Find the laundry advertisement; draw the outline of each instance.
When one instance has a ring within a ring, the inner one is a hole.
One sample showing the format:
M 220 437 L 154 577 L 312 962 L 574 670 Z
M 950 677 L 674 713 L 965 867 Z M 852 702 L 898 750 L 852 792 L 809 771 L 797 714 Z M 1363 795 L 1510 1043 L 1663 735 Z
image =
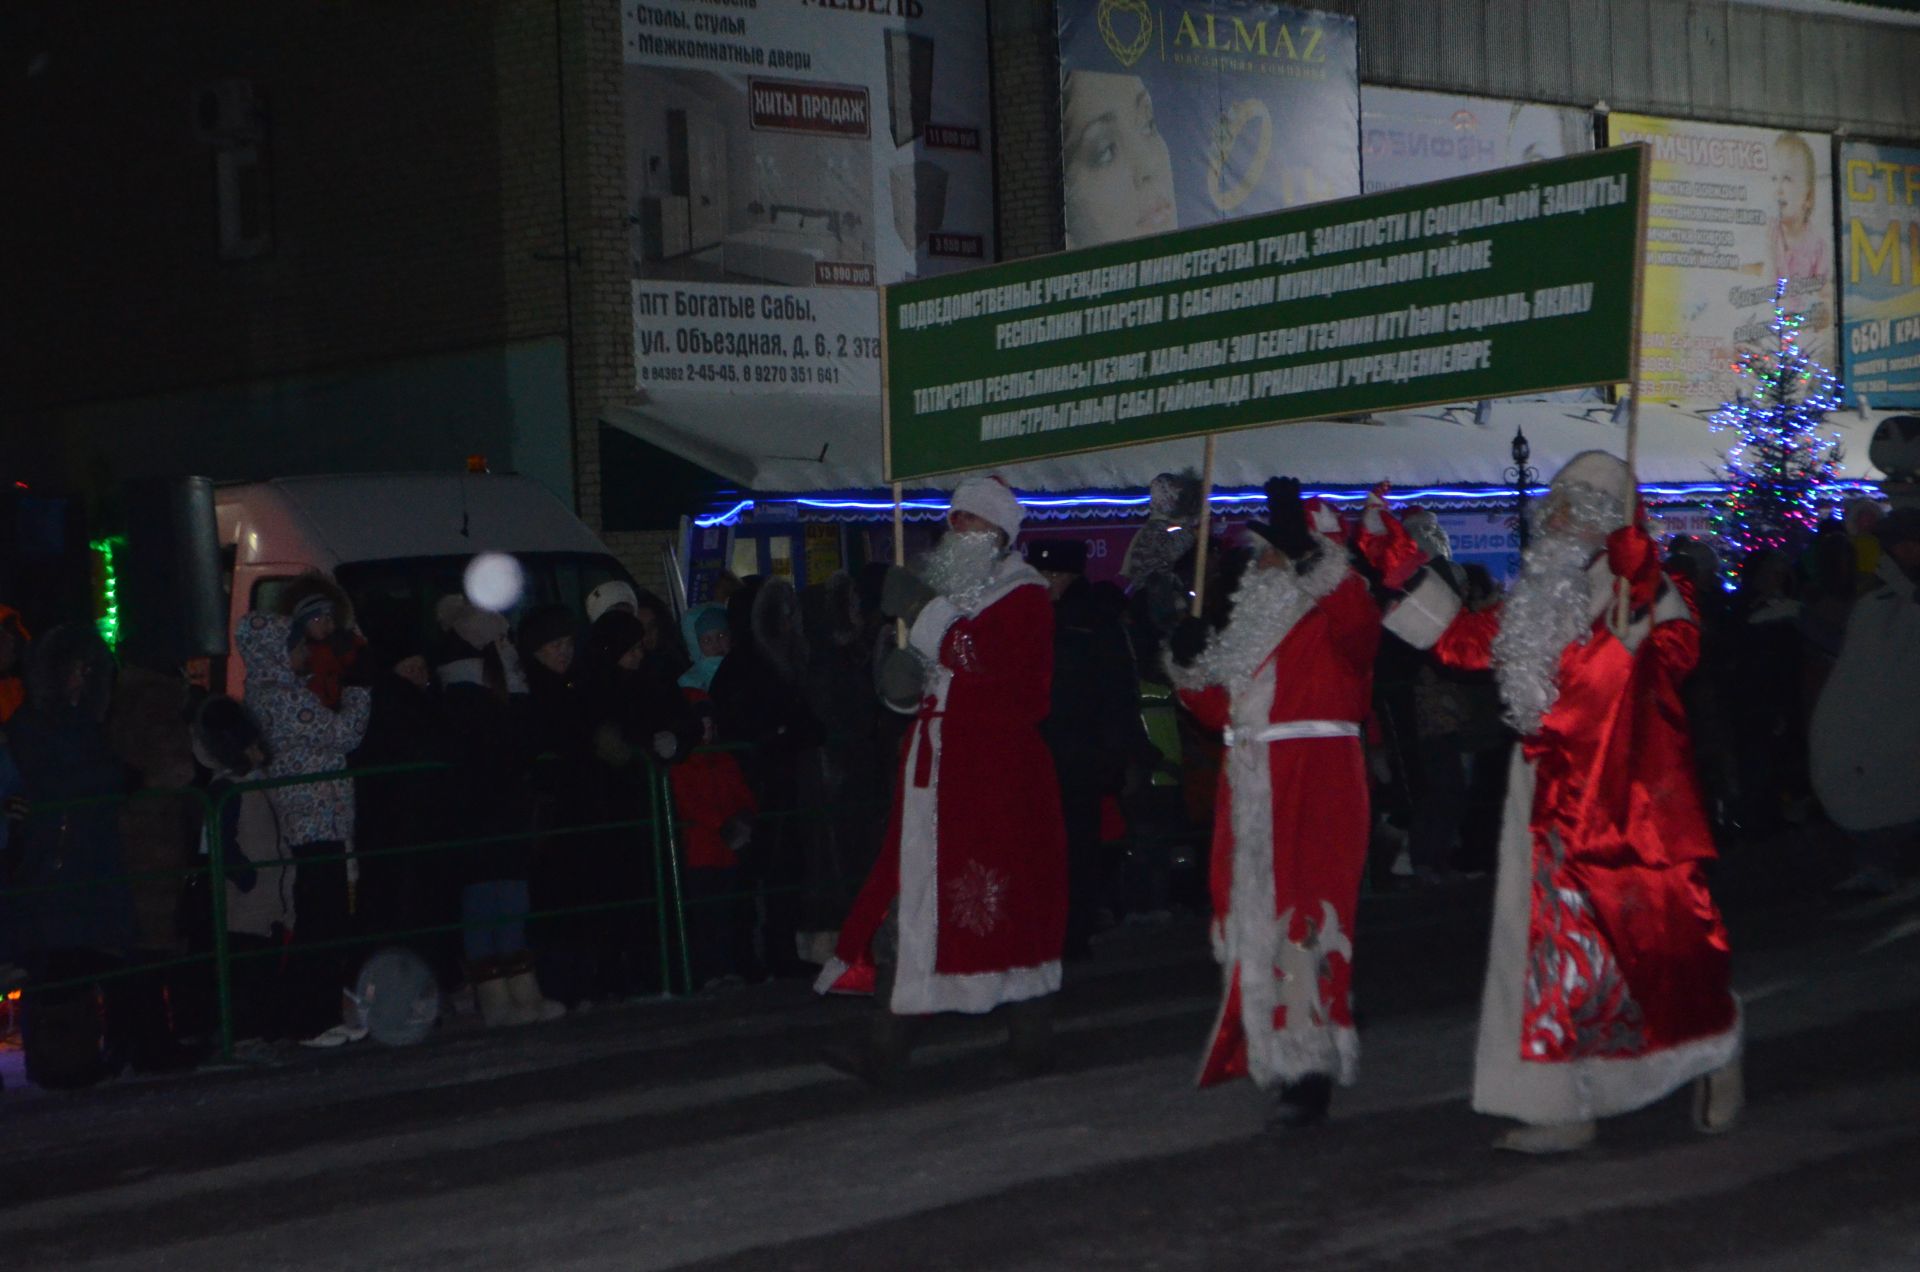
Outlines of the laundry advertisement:
M 1058 0 L 1065 238 L 1068 248 L 1084 247 L 1277 210 L 1359 193 L 1357 40 L 1354 18 L 1247 0 Z
M 1850 142 L 1841 146 L 1843 334 L 1843 379 L 1853 401 L 1864 395 L 1872 407 L 1909 408 L 1920 406 L 1920 149 Z
M 777 0 L 722 6 L 698 0 L 650 0 L 623 4 L 628 226 L 638 386 L 872 396 L 879 391 L 877 286 L 990 262 L 995 256 L 986 5 L 925 0 L 864 4 Z
M 1585 110 L 1448 94 L 1368 86 L 1361 90 L 1361 173 L 1364 192 L 1371 193 L 1582 152 L 1593 147 L 1593 116 Z
M 1773 348 L 1769 327 L 1777 278 L 1787 279 L 1786 309 L 1805 316 L 1799 343 L 1812 358 L 1838 371 L 1830 135 L 1720 125 L 1616 113 L 1607 118 L 1610 145 L 1644 141 L 1651 148 L 1651 180 L 1642 321 L 1641 383 L 1648 400 L 1714 404 L 1750 387 L 1732 367 L 1741 351 Z

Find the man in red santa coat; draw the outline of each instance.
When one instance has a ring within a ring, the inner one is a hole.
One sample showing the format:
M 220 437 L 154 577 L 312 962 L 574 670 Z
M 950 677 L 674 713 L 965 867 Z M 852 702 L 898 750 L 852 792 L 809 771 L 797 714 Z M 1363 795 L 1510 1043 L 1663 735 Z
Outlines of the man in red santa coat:
M 1380 613 L 1364 579 L 1351 567 L 1337 515 L 1320 500 L 1301 502 L 1299 482 L 1282 478 L 1268 484 L 1269 524 L 1252 526 L 1265 545 L 1232 594 L 1230 615 L 1219 631 L 1187 619 L 1170 640 L 1172 678 L 1185 705 L 1207 726 L 1221 730 L 1227 747 L 1217 799 L 1212 870 L 1214 953 L 1223 966 L 1224 1002 L 1197 1081 L 1203 1087 L 1246 1075 L 1262 1088 L 1280 1088 L 1272 1123 L 1291 1128 L 1319 1122 L 1327 1114 L 1333 1083 L 1352 1084 L 1359 1059 L 1349 990 L 1354 918 L 1371 830 L 1361 731 L 1369 709 L 1373 663 L 1380 638 Z
M 887 841 L 841 931 L 838 946 L 815 985 L 820 992 L 877 993 L 879 1012 L 860 1046 L 828 1055 L 830 1062 L 873 1083 L 896 1078 L 909 1056 L 913 1017 L 935 1012 L 985 1013 L 1009 1004 L 1010 1055 L 1018 1072 L 1043 1073 L 1052 1063 L 1050 997 L 1060 986 L 1067 903 L 1065 831 L 1054 767 L 1038 728 L 1048 712 L 1053 655 L 1053 610 L 1044 579 L 1011 550 L 1024 513 L 1006 484 L 988 477 L 966 481 L 953 494 L 948 532 L 915 572 L 896 567 L 886 578 L 881 609 L 909 624 L 906 648 L 890 652 L 880 674 L 887 704 L 916 718 L 902 749 Z
M 1697 662 L 1700 635 L 1688 597 L 1659 569 L 1657 548 L 1641 527 L 1627 524 L 1635 493 L 1626 464 L 1600 451 L 1574 456 L 1554 479 L 1538 518 L 1542 528 L 1506 601 L 1495 610 L 1468 613 L 1439 578 L 1417 575 L 1384 625 L 1453 668 L 1494 669 L 1511 723 L 1522 737 L 1510 773 L 1475 1065 L 1473 1108 L 1520 1121 L 1495 1146 L 1532 1153 L 1571 1151 L 1593 1142 L 1596 1118 L 1632 1111 L 1694 1081 L 1694 1118 L 1702 1131 L 1729 1128 L 1740 1110 L 1741 1013 L 1730 988 L 1728 939 L 1704 876 L 1715 854 L 1697 783 L 1680 686 Z M 1632 598 L 1624 626 L 1612 612 L 1618 579 Z

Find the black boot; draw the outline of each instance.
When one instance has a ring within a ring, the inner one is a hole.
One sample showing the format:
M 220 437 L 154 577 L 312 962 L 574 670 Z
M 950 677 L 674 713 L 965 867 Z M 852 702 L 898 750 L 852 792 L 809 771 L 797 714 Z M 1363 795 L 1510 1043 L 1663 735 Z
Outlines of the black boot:
M 903 1076 L 909 1064 L 917 1018 L 895 1014 L 890 1007 L 895 971 L 895 964 L 883 963 L 877 966 L 873 1013 L 863 1034 L 853 1043 L 829 1046 L 822 1051 L 820 1058 L 831 1067 L 879 1088 L 891 1086 Z
M 1010 1004 L 1007 1008 L 1009 1038 L 1007 1053 L 1007 1066 L 1019 1077 L 1028 1078 L 1042 1076 L 1053 1071 L 1057 1062 L 1053 1033 L 1053 997 L 1049 995 Z
M 1315 1125 L 1325 1120 L 1328 1114 L 1332 1091 L 1332 1079 L 1328 1074 L 1313 1073 L 1283 1085 L 1268 1120 L 1269 1129 L 1293 1130 Z

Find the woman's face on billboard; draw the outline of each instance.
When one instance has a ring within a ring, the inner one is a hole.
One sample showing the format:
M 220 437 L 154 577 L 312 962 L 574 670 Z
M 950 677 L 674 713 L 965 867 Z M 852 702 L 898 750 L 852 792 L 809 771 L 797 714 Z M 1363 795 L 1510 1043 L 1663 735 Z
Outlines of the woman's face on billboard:
M 1172 229 L 1176 225 L 1170 157 L 1167 146 L 1156 125 L 1151 96 L 1140 77 L 1074 70 L 1066 84 L 1064 117 L 1066 230 L 1071 246 L 1088 246 Z

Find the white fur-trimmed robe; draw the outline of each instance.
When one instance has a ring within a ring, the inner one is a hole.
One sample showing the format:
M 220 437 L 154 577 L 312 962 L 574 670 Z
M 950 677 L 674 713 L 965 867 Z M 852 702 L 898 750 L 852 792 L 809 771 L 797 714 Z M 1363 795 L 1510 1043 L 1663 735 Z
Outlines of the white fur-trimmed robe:
M 1198 1077 L 1202 1087 L 1245 1075 L 1264 1088 L 1321 1072 L 1349 1084 L 1356 1077 L 1358 1050 L 1349 1001 L 1353 921 L 1371 824 L 1360 729 L 1369 709 L 1372 667 L 1380 632 L 1379 611 L 1339 545 L 1328 541 L 1305 575 L 1286 569 L 1253 571 L 1242 581 L 1229 622 L 1191 668 L 1172 668 L 1183 701 L 1205 725 L 1229 731 L 1213 839 L 1214 946 L 1223 968 L 1223 1006 Z M 1280 729 L 1302 735 L 1266 740 Z

